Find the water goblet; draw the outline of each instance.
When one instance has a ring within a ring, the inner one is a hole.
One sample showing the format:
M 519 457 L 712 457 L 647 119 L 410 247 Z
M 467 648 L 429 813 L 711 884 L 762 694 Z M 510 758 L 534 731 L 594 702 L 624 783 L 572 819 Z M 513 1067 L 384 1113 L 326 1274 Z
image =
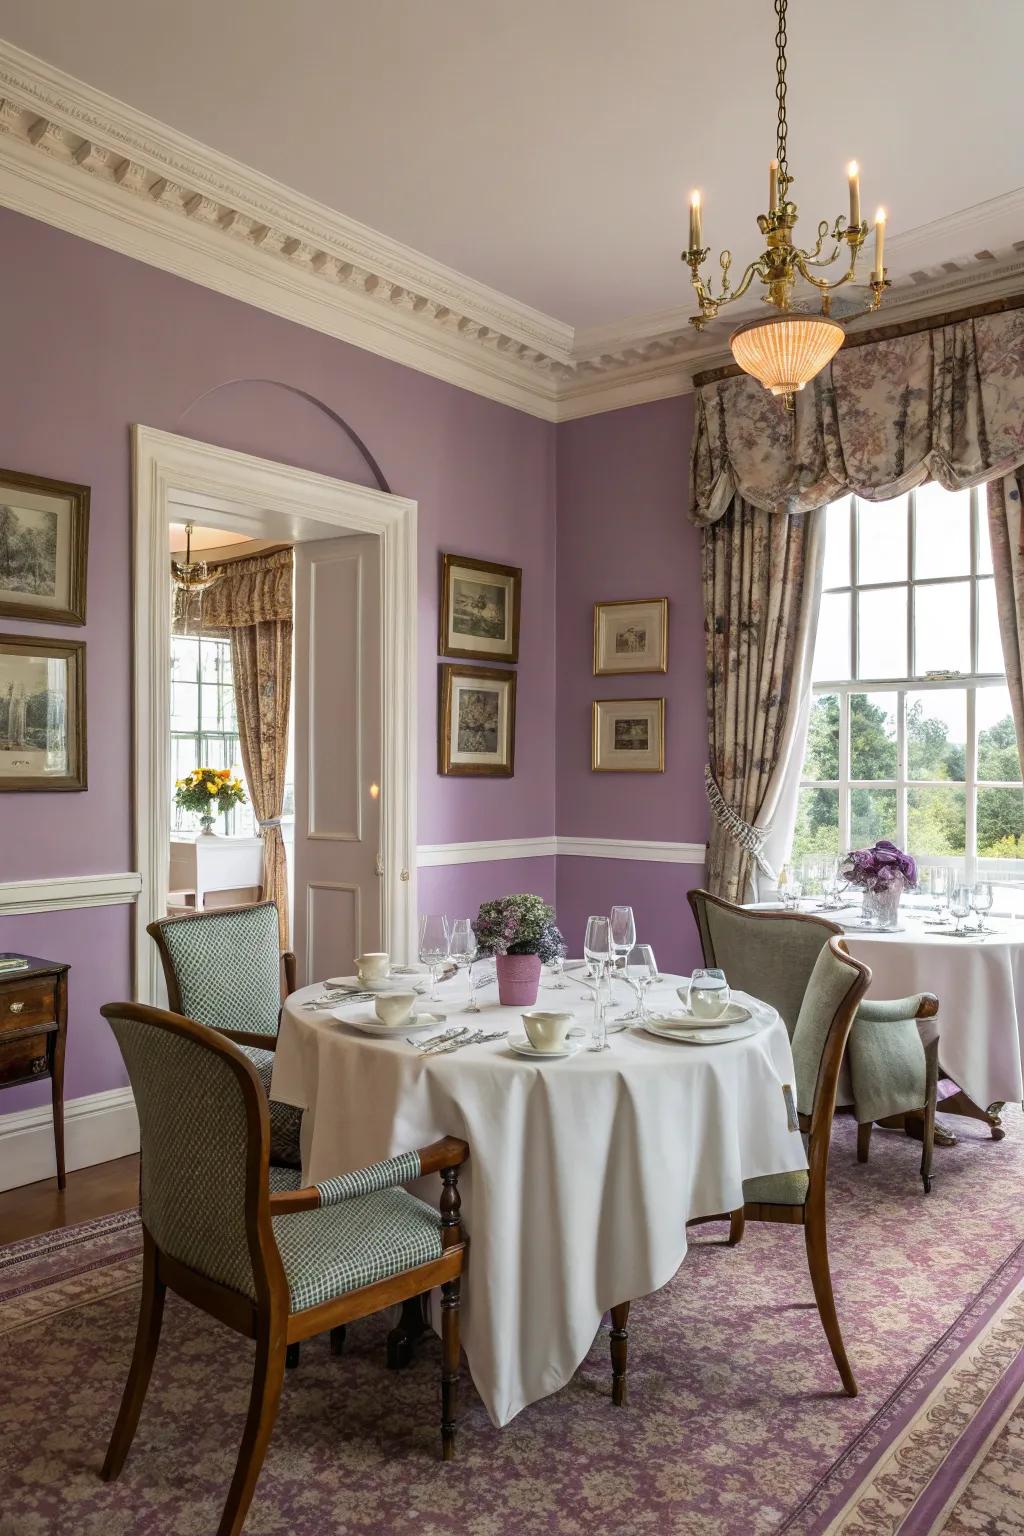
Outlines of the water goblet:
M 428 967 L 431 981 L 430 1002 L 438 1002 L 437 985 L 440 968 L 449 957 L 450 943 L 450 933 L 448 921 L 445 916 L 436 914 L 423 914 L 420 919 L 419 930 L 419 960 Z
M 549 973 L 553 974 L 554 980 L 548 983 L 550 990 L 566 990 L 568 985 L 564 979 L 565 953 L 560 949 L 548 964 Z
M 473 965 L 478 953 L 477 938 L 471 921 L 468 917 L 453 920 L 450 933 L 449 956 L 458 968 L 466 970 L 468 978 L 469 1000 L 466 1012 L 477 1013 L 481 1011 L 475 1001 L 475 995 L 473 975 Z
M 964 925 L 964 921 L 970 913 L 972 905 L 972 892 L 971 887 L 963 883 L 958 883 L 952 893 L 951 906 L 951 912 L 957 921 L 954 931 L 954 936 L 965 936 L 967 931 Z
M 584 956 L 588 963 L 591 977 L 599 979 L 609 964 L 611 952 L 610 918 L 603 916 L 590 916 L 587 922 L 584 943 Z
M 974 885 L 972 895 L 972 905 L 979 918 L 978 933 L 986 933 L 985 916 L 993 907 L 993 891 L 991 883 L 987 881 L 980 881 Z
M 627 956 L 636 944 L 636 932 L 634 915 L 631 907 L 623 905 L 612 906 L 610 921 L 610 947 L 613 953 L 612 967 L 614 971 L 625 965 Z
M 653 949 L 649 944 L 639 944 L 632 949 L 626 959 L 625 978 L 635 993 L 637 1000 L 637 1009 L 623 1016 L 627 1020 L 646 1022 L 649 1017 L 646 1000 L 648 990 L 659 975 Z

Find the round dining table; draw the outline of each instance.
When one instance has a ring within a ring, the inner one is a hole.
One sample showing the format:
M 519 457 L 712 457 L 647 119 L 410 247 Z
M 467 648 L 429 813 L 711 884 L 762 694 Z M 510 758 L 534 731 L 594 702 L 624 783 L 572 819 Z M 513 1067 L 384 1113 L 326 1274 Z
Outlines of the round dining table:
M 753 1013 L 754 1032 L 741 1039 L 701 1045 L 656 1038 L 633 1025 L 609 1036 L 609 1049 L 592 1053 L 585 1038 L 573 1056 L 542 1061 L 516 1054 L 504 1037 L 442 1055 L 425 1054 L 400 1031 L 397 1038 L 369 1036 L 336 1016 L 347 1009 L 312 1006 L 322 991 L 315 985 L 293 993 L 284 1004 L 271 1088 L 272 1098 L 303 1108 L 304 1181 L 318 1181 L 423 1145 L 447 1133 L 467 1140 L 471 1155 L 459 1178 L 469 1250 L 462 1313 L 463 1341 L 472 1378 L 495 1426 L 567 1383 L 587 1354 L 607 1310 L 666 1285 L 686 1255 L 686 1222 L 740 1207 L 744 1179 L 806 1168 L 802 1138 L 790 1125 L 784 1090 L 794 1083 L 793 1061 L 786 1029 L 773 1008 L 735 993 Z M 477 990 L 483 1011 L 465 1015 L 466 977 L 441 984 L 439 1008 L 449 1025 L 522 1035 L 521 1010 L 499 1006 L 489 985 Z M 542 989 L 538 1006 L 572 1012 L 588 1032 L 594 1002 L 584 981 L 566 978 L 564 990 Z M 648 996 L 653 1010 L 680 1006 L 674 989 L 683 978 L 664 976 Z M 436 1206 L 440 1183 L 420 1179 L 413 1191 Z

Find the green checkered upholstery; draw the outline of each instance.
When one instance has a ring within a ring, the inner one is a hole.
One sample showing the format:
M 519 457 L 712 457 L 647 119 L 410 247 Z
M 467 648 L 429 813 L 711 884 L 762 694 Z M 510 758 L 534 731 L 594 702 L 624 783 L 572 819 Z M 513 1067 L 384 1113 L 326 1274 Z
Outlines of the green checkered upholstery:
M 161 923 L 161 931 L 180 991 L 180 1010 L 185 1016 L 211 1027 L 277 1035 L 280 1004 L 280 945 L 277 908 L 272 902 L 235 910 L 205 913 Z
M 300 1137 L 303 1111 L 293 1106 L 270 1099 L 271 1080 L 274 1060 L 273 1052 L 256 1047 L 242 1046 L 239 1047 L 255 1067 L 269 1102 L 271 1135 L 270 1156 L 272 1164 L 281 1164 L 291 1168 L 301 1168 Z
M 271 1164 L 269 1168 L 269 1188 L 272 1193 L 290 1191 L 302 1187 L 301 1171 L 296 1168 Z
M 160 1250 L 196 1271 L 255 1299 L 255 1287 L 245 1222 L 248 1129 L 242 1087 L 232 1066 L 220 1053 L 158 1026 L 115 1016 L 109 1019 L 127 1068 L 139 1117 L 141 1137 L 141 1217 Z
M 440 1214 L 401 1188 L 387 1188 L 345 1199 L 327 1207 L 273 1218 L 273 1228 L 288 1282 L 293 1312 L 303 1311 L 345 1293 L 442 1257 Z
M 418 1152 L 409 1152 L 322 1182 L 315 1186 L 319 1192 L 322 1207 L 335 1204 L 345 1200 L 393 1187 L 419 1177 L 422 1170 Z

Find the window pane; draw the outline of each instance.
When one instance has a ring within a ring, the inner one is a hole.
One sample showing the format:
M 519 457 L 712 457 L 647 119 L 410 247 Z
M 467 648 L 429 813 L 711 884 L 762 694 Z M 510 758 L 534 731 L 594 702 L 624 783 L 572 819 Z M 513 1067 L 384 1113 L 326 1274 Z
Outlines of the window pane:
M 957 671 L 966 673 L 971 670 L 970 623 L 970 581 L 963 581 L 934 586 L 916 587 L 915 592 L 915 675 L 922 676 L 932 671 Z
M 231 684 L 232 678 L 230 652 L 230 642 L 212 641 L 203 639 L 200 649 L 202 681 L 208 683 L 224 682 Z
M 794 862 L 813 854 L 839 854 L 839 790 L 804 789 L 799 794 L 796 824 L 791 856 Z
M 889 587 L 860 592 L 858 599 L 858 677 L 863 679 L 903 677 L 907 670 L 907 589 L 903 587 Z
M 894 779 L 897 774 L 897 694 L 887 692 L 850 695 L 850 779 Z
M 978 542 L 977 569 L 979 574 L 990 574 L 993 570 L 985 488 L 981 487 L 979 491 L 979 512 L 978 525 L 979 529 Z
M 194 683 L 172 681 L 171 692 L 171 729 L 178 731 L 196 731 L 198 723 L 198 686 Z
M 970 491 L 950 492 L 932 481 L 918 488 L 915 494 L 916 519 L 915 534 L 915 577 L 937 577 L 970 574 Z
M 906 580 L 907 576 L 907 554 L 908 500 L 906 496 L 880 504 L 857 500 L 858 530 L 858 582 L 865 583 Z
M 967 704 L 966 691 L 961 689 L 938 689 L 915 693 L 908 693 L 906 697 L 906 722 L 908 778 L 918 780 L 943 780 L 964 781 L 966 774 Z
M 977 688 L 976 695 L 976 721 L 978 733 L 978 779 L 982 781 L 1021 781 L 1021 773 L 1009 692 L 1005 687 Z
M 845 498 L 830 505 L 826 512 L 826 540 L 823 579 L 823 590 L 851 585 L 850 562 L 850 540 L 851 498 Z
M 201 738 L 202 766 L 217 769 L 222 769 L 230 766 L 233 753 L 234 742 L 229 738 L 215 735 L 205 735 Z
M 894 839 L 896 835 L 896 790 L 854 789 L 851 793 L 851 841 L 854 848 L 867 847 L 882 838 Z
M 813 780 L 837 780 L 839 775 L 839 701 L 837 695 L 819 695 L 813 701 L 810 714 L 806 749 L 802 778 Z
M 1004 662 L 999 629 L 994 584 L 993 579 L 984 579 L 977 582 L 978 616 L 978 672 L 983 673 L 1004 673 Z
M 966 826 L 966 791 L 961 788 L 911 788 L 908 792 L 908 849 L 914 856 L 963 855 L 965 848 Z
M 977 799 L 977 836 L 979 856 L 984 858 L 1015 859 L 1024 858 L 1024 789 L 990 789 L 979 789 Z
M 234 690 L 229 687 L 218 687 L 212 684 L 203 684 L 201 690 L 201 724 L 204 731 L 222 731 L 235 732 Z
M 850 594 L 824 594 L 821 599 L 820 613 L 813 667 L 813 680 L 818 681 L 842 681 L 850 679 Z

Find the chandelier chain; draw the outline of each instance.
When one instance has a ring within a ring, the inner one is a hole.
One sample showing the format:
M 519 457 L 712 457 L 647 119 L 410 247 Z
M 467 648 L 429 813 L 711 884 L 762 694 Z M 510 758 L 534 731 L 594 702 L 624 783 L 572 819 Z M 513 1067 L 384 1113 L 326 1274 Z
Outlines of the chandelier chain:
M 778 105 L 777 155 L 780 179 L 787 186 L 789 182 L 787 151 L 786 82 L 786 53 L 787 39 L 786 22 L 787 0 L 775 0 L 775 11 L 779 22 L 775 39 L 777 47 L 777 77 L 776 94 Z

